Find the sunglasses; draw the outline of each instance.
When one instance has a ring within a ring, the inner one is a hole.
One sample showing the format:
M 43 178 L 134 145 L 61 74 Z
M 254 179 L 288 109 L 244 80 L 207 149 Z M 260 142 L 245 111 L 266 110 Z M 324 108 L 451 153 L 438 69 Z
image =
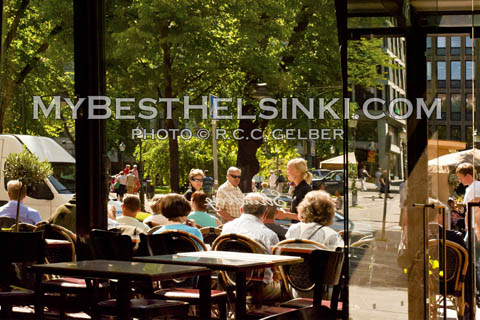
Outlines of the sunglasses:
M 242 177 L 240 175 L 236 176 L 238 175 L 229 174 L 232 178 L 236 179 L 240 179 Z
M 191 179 L 191 181 L 202 182 L 205 180 L 203 179 L 197 179 L 193 178 L 195 179 Z

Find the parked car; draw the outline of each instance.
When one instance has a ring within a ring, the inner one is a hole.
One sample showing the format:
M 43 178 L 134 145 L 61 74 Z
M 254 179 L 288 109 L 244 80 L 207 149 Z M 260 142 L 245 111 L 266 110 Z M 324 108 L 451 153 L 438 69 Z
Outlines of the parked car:
M 308 171 L 312 173 L 314 177 L 319 178 L 323 178 L 328 174 L 332 171 L 331 170 L 325 169 L 311 169 Z
M 344 174 L 343 170 L 333 170 L 328 173 L 325 177 L 321 178 L 312 178 L 312 187 L 315 191 L 319 189 L 321 183 L 324 183 L 326 191 L 331 194 L 334 195 L 337 190 L 343 195 L 344 185 Z

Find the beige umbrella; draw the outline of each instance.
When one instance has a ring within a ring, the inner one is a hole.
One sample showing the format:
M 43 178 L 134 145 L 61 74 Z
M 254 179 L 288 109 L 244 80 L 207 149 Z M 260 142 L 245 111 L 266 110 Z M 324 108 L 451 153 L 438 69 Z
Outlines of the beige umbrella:
M 459 164 L 464 162 L 471 163 L 476 167 L 480 166 L 480 150 L 476 149 L 470 149 L 462 151 L 441 156 L 437 158 L 428 161 L 428 166 L 429 172 L 436 173 L 448 173 L 452 169 L 458 166 Z
M 320 162 L 320 168 L 325 169 L 335 170 L 336 169 L 343 169 L 343 165 L 344 155 L 342 155 L 329 159 Z M 348 152 L 348 163 L 357 164 L 356 158 L 354 152 L 350 152 L 349 154 Z

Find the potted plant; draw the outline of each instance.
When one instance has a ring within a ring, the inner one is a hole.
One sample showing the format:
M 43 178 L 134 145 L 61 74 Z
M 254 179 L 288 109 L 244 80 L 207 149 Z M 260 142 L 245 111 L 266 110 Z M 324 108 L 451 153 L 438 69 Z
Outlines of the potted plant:
M 51 165 L 46 161 L 42 162 L 37 156 L 33 154 L 26 148 L 20 153 L 10 153 L 5 160 L 4 173 L 6 181 L 15 180 L 19 180 L 22 184 L 22 186 L 17 197 L 16 227 L 14 231 L 18 232 L 19 225 L 20 203 L 22 191 L 29 186 L 32 186 L 41 182 L 54 172 L 53 171 Z

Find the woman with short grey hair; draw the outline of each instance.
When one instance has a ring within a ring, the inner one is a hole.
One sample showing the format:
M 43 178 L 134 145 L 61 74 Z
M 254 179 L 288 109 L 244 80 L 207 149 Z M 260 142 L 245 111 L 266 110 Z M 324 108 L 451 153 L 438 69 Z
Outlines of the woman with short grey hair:
M 344 247 L 344 242 L 340 235 L 334 230 L 328 226 L 332 224 L 335 213 L 335 204 L 332 200 L 327 192 L 318 190 L 307 193 L 302 201 L 297 208 L 300 222 L 296 224 L 291 225 L 286 234 L 286 239 L 300 239 L 311 240 L 322 244 L 333 251 L 338 247 Z

